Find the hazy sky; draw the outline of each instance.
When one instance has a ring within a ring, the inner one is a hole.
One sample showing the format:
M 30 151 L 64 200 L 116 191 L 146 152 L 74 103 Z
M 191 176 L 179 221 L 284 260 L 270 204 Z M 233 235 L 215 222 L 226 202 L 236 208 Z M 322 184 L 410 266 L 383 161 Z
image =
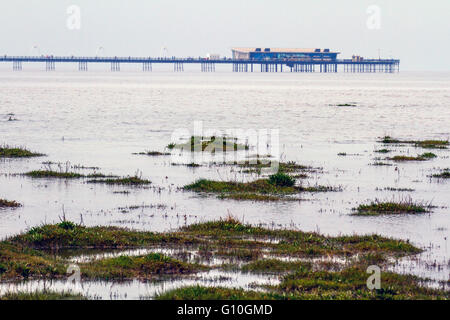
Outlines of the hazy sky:
M 114 56 L 159 56 L 163 46 L 167 47 L 170 55 L 181 56 L 203 56 L 210 52 L 229 56 L 231 46 L 328 48 L 342 52 L 341 57 L 350 57 L 353 53 L 368 57 L 392 57 L 401 59 L 401 70 L 450 70 L 450 0 L 311 0 L 307 1 L 293 0 L 123 0 L 0 0 L 0 54 L 17 55 L 42 54 L 65 55 L 97 55 L 99 46 L 105 48 L 98 54 Z M 71 14 L 66 11 L 73 4 L 80 9 L 79 30 L 76 12 Z

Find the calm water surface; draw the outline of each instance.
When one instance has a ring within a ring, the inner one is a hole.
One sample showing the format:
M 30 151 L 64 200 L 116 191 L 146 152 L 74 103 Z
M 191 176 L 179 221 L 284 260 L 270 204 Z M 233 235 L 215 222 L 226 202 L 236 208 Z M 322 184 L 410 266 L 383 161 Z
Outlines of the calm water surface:
M 14 210 L 0 210 L 0 238 L 16 234 L 39 224 L 57 222 L 64 211 L 67 219 L 90 225 L 115 225 L 145 230 L 165 231 L 187 224 L 220 218 L 230 213 L 252 224 L 262 223 L 277 228 L 286 227 L 332 235 L 377 233 L 410 241 L 426 251 L 416 257 L 399 261 L 395 270 L 448 281 L 450 268 L 450 182 L 431 180 L 428 176 L 450 166 L 450 150 L 437 150 L 438 159 L 417 163 L 405 163 L 383 167 L 371 166 L 380 155 L 373 151 L 382 147 L 376 140 L 385 135 L 408 139 L 450 139 L 450 73 L 350 74 L 237 74 L 221 72 L 209 74 L 193 72 L 180 73 L 94 72 L 83 73 L 63 71 L 49 73 L 34 71 L 11 72 L 3 70 L 0 74 L 0 143 L 23 146 L 48 155 L 42 158 L 0 161 L 0 197 L 21 202 L 24 207 Z M 204 128 L 223 129 L 280 129 L 280 151 L 282 159 L 323 168 L 323 173 L 310 175 L 305 183 L 342 186 L 343 192 L 302 195 L 303 202 L 257 203 L 218 199 L 181 191 L 178 188 L 201 177 L 223 180 L 248 181 L 257 177 L 233 171 L 230 167 L 204 166 L 192 169 L 182 166 L 171 166 L 171 157 L 146 157 L 131 154 L 147 150 L 164 150 L 174 130 L 183 128 L 193 131 L 194 121 L 203 121 Z M 99 167 L 99 172 L 133 176 L 137 171 L 153 182 L 152 188 L 138 189 L 87 184 L 83 181 L 34 180 L 15 174 L 46 167 L 44 161 L 58 162 Z M 351 208 L 371 200 L 396 200 L 410 198 L 420 201 L 430 202 L 437 207 L 432 213 L 413 216 L 351 217 Z M 415 155 L 426 151 L 409 146 L 393 148 L 394 154 Z M 388 188 L 411 188 L 415 191 L 401 192 L 378 190 Z M 125 211 L 119 208 L 144 204 L 149 207 Z M 357 107 L 335 107 L 340 103 L 355 103 Z M 114 193 L 128 189 L 128 194 Z M 16 120 L 8 122 L 11 113 Z M 337 156 L 344 151 L 348 156 Z

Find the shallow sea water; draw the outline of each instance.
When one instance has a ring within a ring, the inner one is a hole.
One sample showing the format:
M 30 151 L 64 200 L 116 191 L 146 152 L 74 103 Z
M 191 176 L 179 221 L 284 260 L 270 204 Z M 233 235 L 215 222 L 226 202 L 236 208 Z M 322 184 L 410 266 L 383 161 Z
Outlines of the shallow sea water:
M 38 71 L 11 72 L 2 69 L 0 76 L 0 143 L 23 146 L 48 156 L 39 158 L 0 160 L 0 197 L 21 202 L 23 207 L 13 210 L 0 210 L 0 237 L 4 238 L 43 223 L 58 222 L 64 210 L 67 219 L 87 225 L 114 225 L 144 230 L 167 231 L 188 224 L 221 218 L 230 213 L 247 222 L 277 228 L 286 227 L 332 235 L 376 233 L 410 241 L 426 251 L 418 256 L 400 260 L 394 270 L 439 280 L 449 281 L 450 263 L 449 231 L 450 227 L 450 182 L 438 181 L 427 177 L 441 169 L 450 167 L 450 150 L 432 150 L 439 158 L 424 162 L 402 163 L 384 167 L 372 166 L 375 157 L 385 157 L 373 151 L 384 147 L 376 141 L 386 135 L 406 139 L 450 139 L 450 73 L 348 74 L 252 74 L 221 72 L 207 74 L 190 71 L 183 73 L 155 72 L 151 73 L 91 71 L 87 73 L 60 71 L 49 73 Z M 232 167 L 207 165 L 197 168 L 171 165 L 172 157 L 149 157 L 131 154 L 148 150 L 163 151 L 175 129 L 185 128 L 193 133 L 194 121 L 201 121 L 204 129 L 279 129 L 281 159 L 323 168 L 323 173 L 311 174 L 304 184 L 342 186 L 342 192 L 301 195 L 302 201 L 273 203 L 224 200 L 179 190 L 184 185 L 201 178 L 247 181 L 257 177 L 236 171 Z M 132 176 L 138 171 L 153 182 L 150 188 L 130 188 L 88 184 L 83 180 L 71 181 L 31 179 L 16 174 L 45 167 L 44 160 L 78 165 L 99 167 L 98 172 Z M 399 216 L 360 217 L 350 216 L 352 208 L 372 200 L 408 199 L 430 202 L 437 207 L 430 214 Z M 414 155 L 428 151 L 410 146 L 392 147 L 394 154 Z M 411 192 L 379 190 L 387 187 L 415 189 Z M 137 205 L 148 205 L 142 208 L 127 211 L 119 208 Z M 357 107 L 335 107 L 341 103 L 355 103 Z M 11 113 L 17 121 L 8 121 Z M 130 193 L 114 193 L 126 190 Z M 348 156 L 339 156 L 344 151 Z

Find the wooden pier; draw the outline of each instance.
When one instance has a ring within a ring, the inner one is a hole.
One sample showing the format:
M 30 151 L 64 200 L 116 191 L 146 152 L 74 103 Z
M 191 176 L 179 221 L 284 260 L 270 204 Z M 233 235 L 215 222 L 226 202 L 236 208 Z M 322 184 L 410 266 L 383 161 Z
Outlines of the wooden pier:
M 22 71 L 24 63 L 40 63 L 45 66 L 45 71 L 54 71 L 57 64 L 63 64 L 71 63 L 78 64 L 78 71 L 88 71 L 88 64 L 110 64 L 112 71 L 116 72 L 120 71 L 121 64 L 138 64 L 142 65 L 142 71 L 149 72 L 153 70 L 153 65 L 164 64 L 173 65 L 174 72 L 184 72 L 184 65 L 200 65 L 200 72 L 215 72 L 217 65 L 231 65 L 232 72 L 260 72 L 264 73 L 273 72 L 324 73 L 335 73 L 339 72 L 354 73 L 373 73 L 377 72 L 390 73 L 394 73 L 399 72 L 400 60 L 390 59 L 367 59 L 360 61 L 356 61 L 352 59 L 338 59 L 329 61 L 321 60 L 291 60 L 283 59 L 261 60 L 250 59 L 248 60 L 226 58 L 213 60 L 205 58 L 170 58 L 116 57 L 77 57 L 73 56 L 69 57 L 57 56 L 0 56 L 0 62 L 11 62 L 14 71 Z

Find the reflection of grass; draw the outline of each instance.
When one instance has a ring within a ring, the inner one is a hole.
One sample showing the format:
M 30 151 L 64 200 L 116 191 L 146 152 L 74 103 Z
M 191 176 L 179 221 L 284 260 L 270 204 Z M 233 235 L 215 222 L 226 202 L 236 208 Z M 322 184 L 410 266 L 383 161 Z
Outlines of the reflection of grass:
M 402 140 L 393 138 L 389 136 L 385 136 L 382 140 L 378 141 L 385 144 L 412 144 L 418 147 L 430 149 L 446 149 L 449 145 L 450 144 L 448 140 Z
M 32 152 L 24 148 L 18 147 L 13 147 L 6 145 L 2 145 L 4 146 L 0 146 L 0 158 L 26 158 L 44 156 L 43 154 L 37 153 Z
M 21 204 L 15 201 L 9 201 L 4 199 L 0 199 L 0 208 L 16 208 L 21 206 Z
M 214 153 L 215 152 L 224 152 L 244 150 L 249 150 L 249 144 L 244 144 L 238 143 L 238 139 L 230 137 L 217 137 L 213 136 L 208 138 L 204 137 L 191 136 L 189 140 L 185 143 L 177 144 L 171 143 L 166 147 L 170 150 L 175 148 L 193 152 L 203 152 L 205 151 Z
M 417 214 L 429 212 L 431 206 L 420 203 L 416 203 L 409 199 L 396 202 L 381 202 L 377 200 L 367 205 L 361 205 L 354 209 L 353 210 L 355 211 L 354 215 L 364 215 L 368 216 L 383 215 L 408 214 Z
M 258 260 L 248 264 L 244 265 L 242 268 L 243 271 L 258 273 L 277 273 L 304 269 L 311 270 L 312 266 L 312 262 L 292 261 L 282 261 L 278 259 L 265 259 L 263 260 Z

